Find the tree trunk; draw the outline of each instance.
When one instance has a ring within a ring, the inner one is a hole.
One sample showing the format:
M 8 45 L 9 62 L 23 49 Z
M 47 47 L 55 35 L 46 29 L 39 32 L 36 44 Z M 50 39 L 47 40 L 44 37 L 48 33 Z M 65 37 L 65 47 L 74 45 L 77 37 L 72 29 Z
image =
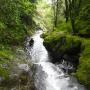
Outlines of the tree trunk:
M 68 2 L 69 1 L 65 0 L 65 13 L 66 23 L 67 23 L 69 15 L 67 14 L 69 13 L 68 8 Z
M 55 20 L 55 27 L 57 27 L 57 23 L 58 15 L 58 8 L 59 0 L 57 0 L 56 5 L 56 9 Z
M 53 12 L 53 30 L 54 32 L 55 22 L 55 13 L 56 15 L 55 10 L 55 0 L 52 0 L 52 4 Z
M 70 17 L 72 28 L 72 34 L 76 33 L 75 32 L 75 15 L 74 8 L 75 10 L 74 3 L 75 5 L 75 0 L 71 0 L 73 1 L 69 0 L 69 11 Z

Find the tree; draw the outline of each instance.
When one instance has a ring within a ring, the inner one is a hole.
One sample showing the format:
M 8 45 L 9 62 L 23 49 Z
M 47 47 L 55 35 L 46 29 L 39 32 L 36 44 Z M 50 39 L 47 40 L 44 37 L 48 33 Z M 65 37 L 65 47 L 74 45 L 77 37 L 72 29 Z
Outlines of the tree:
M 75 22 L 76 18 L 79 14 L 80 10 L 79 11 L 81 4 L 81 0 L 65 0 L 65 13 L 66 21 L 67 23 L 70 17 L 70 19 L 72 27 L 72 32 L 74 35 L 75 31 Z
M 52 0 L 53 13 L 53 17 L 54 21 L 53 25 L 53 29 L 54 31 L 54 26 L 56 28 L 59 22 L 58 21 L 60 20 L 60 16 L 62 9 L 62 0 L 56 0 L 58 1 Z

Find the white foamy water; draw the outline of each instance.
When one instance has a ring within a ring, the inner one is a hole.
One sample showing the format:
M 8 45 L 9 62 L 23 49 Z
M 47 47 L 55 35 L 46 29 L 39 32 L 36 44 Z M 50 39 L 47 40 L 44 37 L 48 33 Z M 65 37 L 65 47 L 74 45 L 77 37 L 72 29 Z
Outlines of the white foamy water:
M 32 37 L 34 41 L 34 43 L 32 47 L 29 51 L 33 62 L 34 62 L 37 68 L 36 73 L 36 79 L 35 83 L 37 90 L 85 90 L 83 86 L 79 84 L 75 78 L 74 77 L 70 77 L 69 75 L 66 76 L 64 72 L 59 68 L 57 68 L 59 67 L 55 65 L 50 62 L 49 56 L 47 51 L 43 45 L 43 39 L 39 36 L 44 32 L 40 31 L 37 31 Z

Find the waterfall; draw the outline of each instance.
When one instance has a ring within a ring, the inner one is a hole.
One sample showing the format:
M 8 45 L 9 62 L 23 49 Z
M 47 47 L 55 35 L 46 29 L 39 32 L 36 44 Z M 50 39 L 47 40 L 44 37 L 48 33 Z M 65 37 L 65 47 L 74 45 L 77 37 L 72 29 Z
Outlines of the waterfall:
M 62 71 L 61 67 L 65 65 L 66 65 L 65 62 L 63 61 L 60 65 L 56 65 L 51 62 L 50 61 L 49 55 L 47 50 L 46 49 L 43 44 L 43 40 L 40 36 L 43 32 L 44 31 L 40 30 L 38 31 L 31 37 L 34 41 L 34 43 L 32 47 L 28 46 L 30 45 L 28 43 L 27 49 L 29 54 L 30 54 L 32 62 L 36 65 L 36 70 L 35 81 L 35 85 L 37 89 L 38 90 L 84 90 L 86 89 L 82 86 L 84 85 L 80 85 L 77 80 L 73 77 L 68 75 L 67 73 L 67 75 Z M 66 68 L 68 67 L 71 68 L 69 64 L 68 66 L 66 66 Z

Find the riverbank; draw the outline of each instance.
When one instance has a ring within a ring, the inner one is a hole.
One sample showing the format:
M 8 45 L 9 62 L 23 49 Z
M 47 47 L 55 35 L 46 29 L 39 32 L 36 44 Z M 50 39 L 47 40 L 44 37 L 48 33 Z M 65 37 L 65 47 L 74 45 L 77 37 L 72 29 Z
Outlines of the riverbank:
M 23 47 L 19 46 L 10 46 L 0 45 L 0 90 L 9 90 L 13 89 L 22 90 L 28 90 L 26 89 L 32 90 L 32 89 L 34 90 L 35 89 L 34 84 L 34 80 L 33 76 L 32 76 L 34 72 L 33 70 L 33 68 L 34 70 L 33 65 L 30 59 L 30 58 L 25 51 Z
M 60 63 L 63 59 L 70 62 L 74 65 L 75 69 L 75 71 L 71 72 L 77 77 L 81 84 L 84 84 L 88 89 L 89 90 L 90 88 L 90 76 L 89 78 L 90 72 L 88 71 L 90 68 L 90 59 L 89 61 L 90 57 L 90 39 L 80 37 L 76 35 L 73 35 L 67 34 L 63 32 L 57 31 L 57 30 L 52 32 L 48 32 L 42 35 L 44 39 L 44 44 L 46 48 L 50 53 L 51 55 L 54 59 L 51 61 L 55 63 L 57 62 Z

